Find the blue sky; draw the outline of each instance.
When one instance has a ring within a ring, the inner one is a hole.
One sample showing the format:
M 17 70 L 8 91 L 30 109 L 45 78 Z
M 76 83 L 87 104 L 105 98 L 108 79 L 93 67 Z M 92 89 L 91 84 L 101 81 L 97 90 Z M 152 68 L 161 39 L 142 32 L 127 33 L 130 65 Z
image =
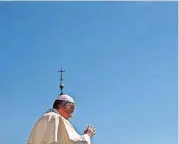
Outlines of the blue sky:
M 65 82 L 65 92 L 73 96 L 76 100 L 77 106 L 72 122 L 79 133 L 82 133 L 89 123 L 96 125 L 96 135 L 93 139 L 93 144 L 177 144 L 177 30 L 177 2 L 15 2 L 0 2 L 0 63 L 1 67 L 0 74 L 1 117 L 0 122 L 1 123 L 0 134 L 1 143 L 8 144 L 24 144 L 28 137 L 30 130 L 40 115 L 41 115 L 52 106 L 54 100 L 60 92 L 59 88 L 60 74 L 56 71 L 62 67 L 67 70 L 64 76 Z

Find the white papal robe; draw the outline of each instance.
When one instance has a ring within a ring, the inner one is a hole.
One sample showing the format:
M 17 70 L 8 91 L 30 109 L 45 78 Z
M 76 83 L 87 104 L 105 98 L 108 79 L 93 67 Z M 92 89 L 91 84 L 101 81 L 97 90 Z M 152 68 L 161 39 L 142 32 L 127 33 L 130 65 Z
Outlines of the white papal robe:
M 90 137 L 87 135 L 89 134 L 80 135 L 77 133 L 70 122 L 64 118 L 58 113 L 51 111 L 46 113 L 37 121 L 37 122 L 33 128 L 29 137 L 27 144 L 91 144 Z

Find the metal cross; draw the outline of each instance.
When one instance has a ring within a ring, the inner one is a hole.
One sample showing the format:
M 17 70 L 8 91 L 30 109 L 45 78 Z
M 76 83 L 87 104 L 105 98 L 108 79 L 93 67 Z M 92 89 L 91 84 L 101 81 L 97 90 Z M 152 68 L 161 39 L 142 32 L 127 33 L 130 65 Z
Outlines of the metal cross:
M 61 72 L 61 80 L 60 84 L 61 94 L 59 95 L 63 95 L 63 90 L 64 86 L 63 81 L 63 72 L 64 72 L 66 71 L 61 68 L 61 70 L 57 72 Z
M 57 72 L 61 72 L 61 81 L 63 77 L 63 72 L 64 72 L 66 71 L 61 68 L 61 70 Z

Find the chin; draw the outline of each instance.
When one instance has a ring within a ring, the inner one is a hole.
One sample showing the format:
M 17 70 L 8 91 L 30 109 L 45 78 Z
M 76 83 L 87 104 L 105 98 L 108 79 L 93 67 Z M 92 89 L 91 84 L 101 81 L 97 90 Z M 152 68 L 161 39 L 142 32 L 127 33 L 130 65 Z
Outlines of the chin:
M 68 117 L 63 117 L 68 120 L 70 118 Z

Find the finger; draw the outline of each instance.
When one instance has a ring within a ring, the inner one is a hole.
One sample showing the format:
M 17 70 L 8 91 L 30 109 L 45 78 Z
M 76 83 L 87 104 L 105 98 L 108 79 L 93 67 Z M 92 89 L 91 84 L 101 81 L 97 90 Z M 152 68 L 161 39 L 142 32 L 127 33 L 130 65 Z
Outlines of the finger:
M 97 129 L 93 126 L 92 129 L 93 130 Z
M 93 125 L 89 125 L 91 126 L 89 127 L 93 129 L 95 127 Z

